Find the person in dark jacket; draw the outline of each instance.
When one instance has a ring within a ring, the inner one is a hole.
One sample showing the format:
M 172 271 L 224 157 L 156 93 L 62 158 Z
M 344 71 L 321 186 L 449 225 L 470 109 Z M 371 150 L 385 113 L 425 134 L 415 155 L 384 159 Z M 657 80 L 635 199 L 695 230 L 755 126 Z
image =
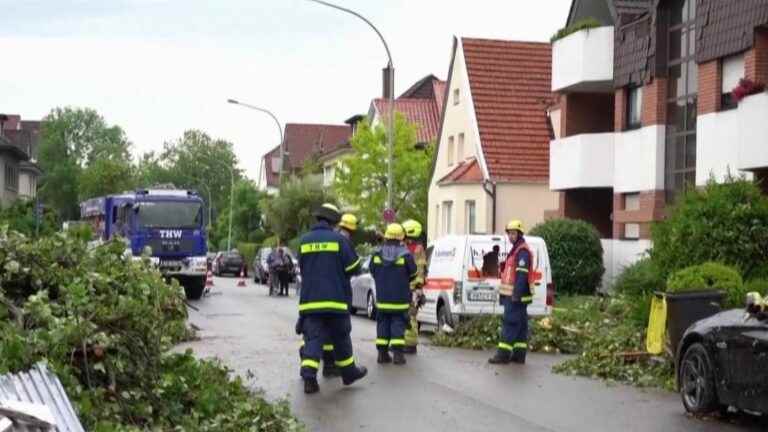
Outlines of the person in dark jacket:
M 495 356 L 488 360 L 492 364 L 525 363 L 528 344 L 528 320 L 527 307 L 532 301 L 532 294 L 530 288 L 530 277 L 533 270 L 533 255 L 524 238 L 524 230 L 522 222 L 518 220 L 511 220 L 506 227 L 507 234 L 512 247 L 505 264 L 500 287 L 501 301 L 504 307 L 501 336 Z M 505 294 L 501 292 L 506 289 L 510 289 Z
M 313 212 L 317 222 L 310 231 L 301 238 L 299 250 L 299 264 L 303 282 L 299 303 L 299 320 L 296 331 L 303 334 L 305 344 L 302 349 L 301 376 L 304 381 L 304 391 L 308 394 L 319 392 L 317 374 L 323 354 L 323 346 L 329 339 L 333 345 L 335 364 L 340 370 L 344 385 L 350 385 L 367 374 L 366 367 L 356 367 L 350 335 L 351 331 L 351 321 L 348 307 L 351 297 L 348 278 L 360 268 L 360 260 L 348 241 L 333 229 L 339 223 L 341 216 L 337 208 L 330 204 L 324 204 Z
M 410 281 L 417 276 L 417 267 L 412 254 L 402 243 L 406 233 L 400 224 L 391 224 L 387 227 L 384 237 L 386 242 L 371 257 L 370 270 L 375 282 L 377 301 L 377 334 L 376 345 L 379 353 L 377 363 L 382 364 L 389 363 L 393 361 L 389 354 L 390 348 L 394 354 L 394 364 L 403 365 L 406 361 L 403 350 L 405 345 L 405 333 L 408 320 L 408 313 L 411 303 Z

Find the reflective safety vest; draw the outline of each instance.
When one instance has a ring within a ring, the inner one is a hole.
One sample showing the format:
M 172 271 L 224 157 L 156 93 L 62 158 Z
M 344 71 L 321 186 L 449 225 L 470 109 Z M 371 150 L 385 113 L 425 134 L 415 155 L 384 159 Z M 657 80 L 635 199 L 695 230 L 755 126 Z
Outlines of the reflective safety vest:
M 409 250 L 414 258 L 417 269 L 417 275 L 410 283 L 410 289 L 413 290 L 423 287 L 425 283 L 425 279 L 427 263 L 427 257 L 423 246 L 420 243 L 415 242 L 408 244 L 408 250 Z
M 533 260 L 534 256 L 532 251 L 523 240 L 508 256 L 502 276 L 499 291 L 499 295 L 511 297 L 516 301 L 527 304 L 532 302 L 533 298 L 532 292 L 537 281 L 538 277 L 533 268 Z M 523 251 L 527 252 L 527 261 L 525 257 L 526 254 L 522 254 Z
M 302 278 L 302 288 L 300 292 L 299 310 L 300 314 L 328 313 L 348 313 L 348 305 L 351 300 L 351 293 L 349 287 L 349 276 L 356 272 L 360 265 L 360 260 L 348 240 L 338 233 L 332 230 L 328 224 L 318 222 L 309 233 L 302 237 L 299 248 L 299 262 Z

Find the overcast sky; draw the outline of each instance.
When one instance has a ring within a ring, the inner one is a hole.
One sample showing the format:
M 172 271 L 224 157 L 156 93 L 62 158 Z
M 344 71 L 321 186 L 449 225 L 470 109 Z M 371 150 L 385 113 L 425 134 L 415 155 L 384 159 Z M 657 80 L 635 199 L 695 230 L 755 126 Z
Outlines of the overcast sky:
M 0 0 L 0 113 L 20 113 L 25 119 L 39 119 L 56 106 L 94 107 L 109 123 L 123 126 L 134 145 L 134 154 L 161 148 L 164 141 L 178 138 L 185 129 L 196 128 L 233 142 L 242 166 L 255 180 L 261 155 L 279 143 L 278 129 L 267 116 L 225 103 L 228 97 L 267 107 L 283 122 L 341 123 L 355 113 L 366 113 L 371 99 L 381 93 L 381 68 L 386 65 L 386 55 L 375 34 L 360 20 L 329 8 L 301 0 Z M 518 40 L 545 41 L 564 24 L 571 0 L 334 0 L 361 13 L 377 25 L 390 45 L 396 69 L 396 94 L 430 73 L 446 79 L 453 35 Z

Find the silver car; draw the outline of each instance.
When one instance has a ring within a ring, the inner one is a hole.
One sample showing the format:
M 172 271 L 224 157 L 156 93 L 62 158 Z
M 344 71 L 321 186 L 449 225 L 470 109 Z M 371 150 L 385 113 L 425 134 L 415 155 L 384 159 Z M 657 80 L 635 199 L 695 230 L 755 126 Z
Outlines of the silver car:
M 359 274 L 351 278 L 352 296 L 352 302 L 351 311 L 354 315 L 358 310 L 364 310 L 368 318 L 372 320 L 376 320 L 376 292 L 375 283 L 369 268 L 370 256 L 363 259 L 363 264 Z

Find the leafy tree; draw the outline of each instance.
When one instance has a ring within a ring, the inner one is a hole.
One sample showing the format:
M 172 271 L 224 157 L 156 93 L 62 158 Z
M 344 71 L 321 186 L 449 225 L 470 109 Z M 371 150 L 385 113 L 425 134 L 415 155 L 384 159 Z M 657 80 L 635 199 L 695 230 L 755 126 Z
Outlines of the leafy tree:
M 309 229 L 313 223 L 312 210 L 327 202 L 336 204 L 337 200 L 330 191 L 317 182 L 310 178 L 297 178 L 293 177 L 284 182 L 281 186 L 278 195 L 269 199 L 262 199 L 261 208 L 264 214 L 267 228 L 284 242 L 295 238 Z
M 266 237 L 262 225 L 262 212 L 259 204 L 267 195 L 259 191 L 252 180 L 242 180 L 235 184 L 233 200 L 232 239 L 232 245 L 243 242 L 250 243 L 259 243 Z M 225 245 L 228 238 L 229 220 L 229 205 L 227 204 L 220 213 L 215 228 L 212 244 Z
M 129 190 L 135 187 L 134 168 L 129 161 L 123 160 L 105 159 L 94 160 L 80 175 L 78 193 L 79 191 L 79 202 L 92 197 Z
M 359 125 L 356 133 L 351 142 L 355 154 L 344 161 L 336 173 L 334 189 L 340 200 L 344 203 L 355 208 L 363 226 L 370 226 L 378 223 L 386 204 L 387 190 L 387 135 L 383 126 L 372 127 L 368 121 L 363 121 Z M 424 150 L 416 148 L 417 132 L 416 125 L 409 123 L 399 112 L 396 116 L 393 155 L 394 192 L 393 205 L 400 220 L 414 218 L 424 223 L 427 218 L 427 199 L 430 170 L 434 146 L 429 144 Z
M 82 196 L 80 189 L 81 175 L 97 162 L 108 161 L 130 163 L 130 144 L 123 130 L 118 126 L 111 126 L 94 110 L 87 108 L 75 108 L 67 107 L 54 109 L 43 119 L 39 160 L 44 173 L 40 190 L 41 197 L 56 208 L 62 217 L 72 219 L 79 215 L 78 201 Z M 102 170 L 104 165 L 96 170 Z
M 236 182 L 243 178 L 241 170 L 237 168 L 238 160 L 233 150 L 233 146 L 230 142 L 220 139 L 215 139 L 200 130 L 188 130 L 177 140 L 166 143 L 163 151 L 157 159 L 150 155 L 141 160 L 144 170 L 142 174 L 143 180 L 153 183 L 172 183 L 179 187 L 186 187 L 202 191 L 208 189 L 212 195 L 214 208 L 222 209 L 229 206 L 229 193 L 231 185 L 231 175 L 230 168 L 234 169 L 234 181 Z

